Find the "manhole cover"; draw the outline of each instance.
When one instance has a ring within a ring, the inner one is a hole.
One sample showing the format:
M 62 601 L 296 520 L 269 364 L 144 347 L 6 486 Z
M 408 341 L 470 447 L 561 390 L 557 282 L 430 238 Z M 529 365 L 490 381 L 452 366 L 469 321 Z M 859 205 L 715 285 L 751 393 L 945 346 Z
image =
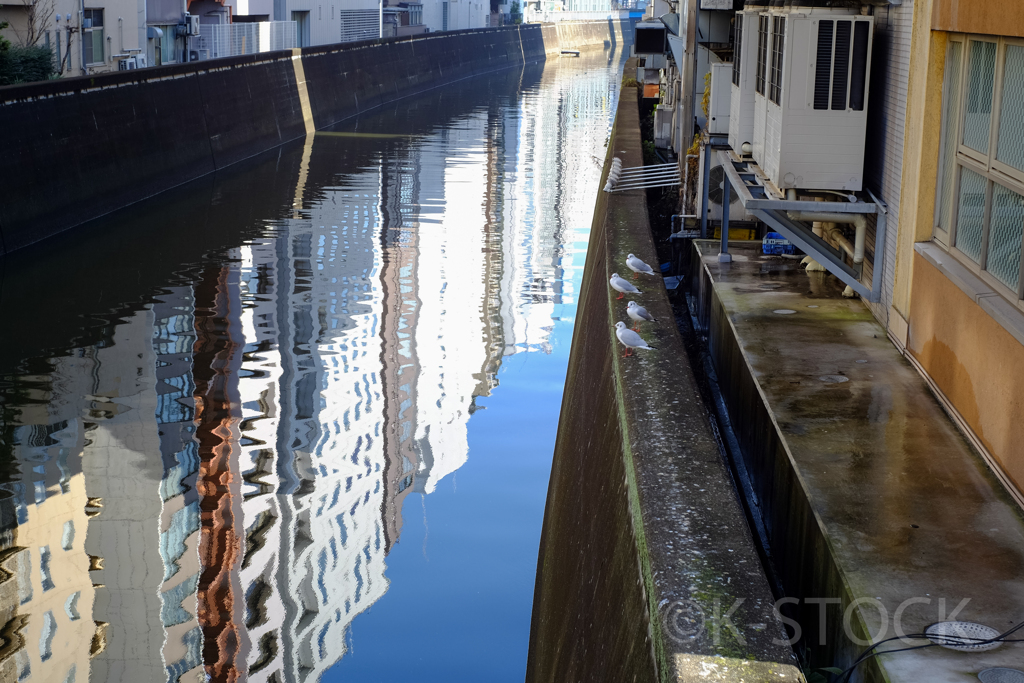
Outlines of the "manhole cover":
M 788 315 L 793 314 L 797 311 L 789 309 L 777 309 L 773 311 L 773 313 L 781 315 Z
M 869 361 L 865 360 L 861 359 L 862 360 L 856 360 L 855 362 L 860 364 L 864 364 L 868 362 Z
M 824 375 L 819 377 L 819 380 L 826 383 L 841 383 L 849 381 L 849 378 L 843 375 Z
M 1000 668 L 992 668 L 981 671 L 978 675 L 979 680 L 983 683 L 1024 683 L 1024 671 L 998 667 Z
M 807 308 L 810 308 L 815 309 L 820 307 L 817 305 L 808 305 Z
M 782 285 L 780 284 L 762 284 L 758 286 L 762 289 L 767 289 L 765 290 L 774 289 L 778 289 L 782 287 Z
M 959 621 L 950 621 L 934 623 L 925 630 L 925 635 L 934 643 L 946 648 L 963 652 L 976 652 L 992 650 L 1000 646 L 1000 642 L 984 642 L 999 636 L 999 632 L 992 628 L 978 623 Z

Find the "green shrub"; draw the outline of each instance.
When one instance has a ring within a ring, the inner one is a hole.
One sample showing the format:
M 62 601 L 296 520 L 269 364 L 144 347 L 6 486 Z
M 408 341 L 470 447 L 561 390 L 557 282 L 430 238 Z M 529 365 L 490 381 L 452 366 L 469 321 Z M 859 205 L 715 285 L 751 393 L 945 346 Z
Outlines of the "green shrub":
M 24 47 L 9 44 L 5 49 L 0 48 L 0 85 L 6 85 L 45 80 L 53 77 L 56 73 L 52 50 L 44 46 Z

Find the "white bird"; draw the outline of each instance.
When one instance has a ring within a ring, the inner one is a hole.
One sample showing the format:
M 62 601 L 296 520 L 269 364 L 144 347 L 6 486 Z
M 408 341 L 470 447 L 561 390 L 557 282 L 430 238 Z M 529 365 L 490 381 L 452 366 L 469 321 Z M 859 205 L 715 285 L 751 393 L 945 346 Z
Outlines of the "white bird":
M 623 358 L 627 357 L 631 355 L 631 350 L 636 348 L 650 350 L 654 350 L 654 347 L 649 346 L 638 333 L 628 328 L 625 322 L 616 322 L 616 335 L 619 341 L 625 348 Z
M 642 306 L 633 301 L 629 301 L 627 307 L 627 315 L 636 322 L 635 323 L 632 329 L 637 330 L 639 324 L 646 321 L 649 322 L 657 322 L 657 319 L 655 318 Z
M 629 268 L 634 272 L 634 279 L 637 279 L 638 274 L 654 274 L 653 268 L 634 255 L 635 254 L 630 253 L 627 258 L 626 263 Z
M 628 281 L 620 277 L 617 273 L 613 273 L 610 278 L 610 286 L 621 294 L 616 298 L 618 300 L 623 298 L 625 293 L 643 293 L 639 290 Z

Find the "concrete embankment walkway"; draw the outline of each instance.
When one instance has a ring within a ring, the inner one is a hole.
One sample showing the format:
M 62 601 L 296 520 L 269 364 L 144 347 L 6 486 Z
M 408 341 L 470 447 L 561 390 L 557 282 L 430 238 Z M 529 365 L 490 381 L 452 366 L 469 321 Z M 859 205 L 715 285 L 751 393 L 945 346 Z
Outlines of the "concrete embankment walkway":
M 738 499 L 689 366 L 660 276 L 649 276 L 636 282 L 643 294 L 617 301 L 607 283 L 612 272 L 626 274 L 625 257 L 631 251 L 649 263 L 658 263 L 650 236 L 643 190 L 599 195 L 590 239 L 547 502 L 539 560 L 527 679 L 528 683 L 588 681 L 711 681 L 784 682 L 803 681 L 783 628 Z M 643 165 L 635 87 L 622 88 L 605 173 L 614 153 L 628 167 Z M 627 321 L 626 302 L 633 297 L 661 321 L 645 325 L 643 335 L 656 350 L 623 359 L 613 329 L 614 322 Z
M 862 302 L 842 298 L 839 281 L 823 273 L 806 274 L 794 260 L 762 255 L 759 243 L 730 243 L 733 263 L 718 263 L 716 242 L 696 242 L 690 284 L 698 326 L 706 338 L 764 524 L 778 576 L 804 633 L 798 644 L 814 667 L 849 667 L 869 644 L 891 636 L 920 634 L 933 623 L 950 619 L 981 623 L 1001 633 L 1024 621 L 1024 515 L 1011 496 L 943 411 L 923 379 L 893 345 Z M 1024 641 L 983 652 L 958 652 L 934 646 L 875 657 L 861 665 L 852 681 L 888 681 L 894 683 L 977 683 L 979 673 L 993 667 L 1024 669 Z M 929 641 L 915 637 L 885 644 L 882 651 L 927 645 Z

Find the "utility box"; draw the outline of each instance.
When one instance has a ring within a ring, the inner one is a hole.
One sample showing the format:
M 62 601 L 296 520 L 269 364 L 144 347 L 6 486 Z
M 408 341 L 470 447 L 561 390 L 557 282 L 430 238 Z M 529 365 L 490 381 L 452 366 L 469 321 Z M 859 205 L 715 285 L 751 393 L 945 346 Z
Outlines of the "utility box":
M 732 63 L 717 63 L 711 65 L 710 99 L 709 103 L 708 132 L 713 135 L 724 135 L 729 132 L 730 124 L 730 112 Z
M 758 24 L 754 104 L 753 157 L 770 180 L 781 190 L 792 188 L 851 191 L 860 191 L 862 187 L 871 54 L 873 34 L 873 17 L 854 13 L 852 9 L 792 7 L 782 12 L 760 13 Z M 751 33 L 744 30 L 744 42 L 753 39 Z

